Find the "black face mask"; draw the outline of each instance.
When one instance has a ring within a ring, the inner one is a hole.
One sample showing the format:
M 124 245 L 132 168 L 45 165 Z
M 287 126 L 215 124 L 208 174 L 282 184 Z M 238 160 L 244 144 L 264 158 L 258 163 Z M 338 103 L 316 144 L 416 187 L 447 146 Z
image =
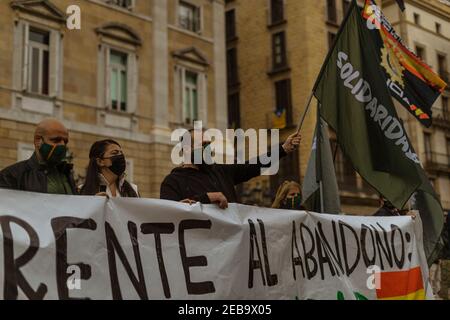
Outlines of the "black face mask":
M 126 160 L 124 155 L 122 154 L 118 155 L 116 155 L 109 158 L 102 158 L 105 159 L 111 159 L 112 163 L 113 164 L 109 167 L 110 171 L 114 173 L 115 175 L 120 176 L 125 172 L 126 168 Z

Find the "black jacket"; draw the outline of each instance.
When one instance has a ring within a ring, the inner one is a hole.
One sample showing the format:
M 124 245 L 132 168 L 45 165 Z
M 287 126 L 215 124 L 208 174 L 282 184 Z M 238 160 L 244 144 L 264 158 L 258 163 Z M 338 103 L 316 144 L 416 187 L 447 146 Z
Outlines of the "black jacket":
M 206 193 L 215 192 L 222 192 L 227 199 L 229 203 L 237 203 L 237 197 L 234 186 L 247 181 L 261 174 L 261 168 L 270 166 L 270 164 L 265 166 L 257 162 L 257 164 L 238 164 L 224 165 L 215 164 L 208 166 L 201 166 L 200 170 L 193 168 L 175 168 L 164 180 L 161 185 L 160 192 L 160 198 L 168 200 L 178 201 L 189 199 L 201 202 L 206 204 L 211 203 Z M 286 156 L 284 149 L 280 145 L 279 158 Z
M 388 208 L 384 206 L 383 206 L 377 210 L 373 215 L 374 216 L 398 216 L 401 214 L 394 212 L 396 211 L 391 210 Z
M 42 193 L 47 193 L 47 170 L 45 165 L 39 164 L 36 154 L 34 153 L 30 159 L 16 163 L 0 171 L 0 188 L 19 190 Z M 71 187 L 73 195 L 77 194 L 75 184 L 73 177 L 73 165 L 64 162 L 58 165 L 58 170 L 65 174 Z

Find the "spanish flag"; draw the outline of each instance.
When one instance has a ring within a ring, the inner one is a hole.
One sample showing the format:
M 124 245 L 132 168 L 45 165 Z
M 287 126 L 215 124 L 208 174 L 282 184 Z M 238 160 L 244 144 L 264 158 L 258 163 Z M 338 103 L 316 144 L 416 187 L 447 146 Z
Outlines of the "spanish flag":
M 386 272 L 380 272 L 380 289 L 376 290 L 378 300 L 425 300 L 425 293 L 421 270 L 420 266 L 412 269 L 404 271 Z

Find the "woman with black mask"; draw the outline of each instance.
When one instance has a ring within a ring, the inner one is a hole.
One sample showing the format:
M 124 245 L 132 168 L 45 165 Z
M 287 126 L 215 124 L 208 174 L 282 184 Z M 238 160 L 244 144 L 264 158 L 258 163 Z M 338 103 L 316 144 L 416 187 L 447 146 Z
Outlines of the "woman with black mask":
M 80 194 L 85 195 L 93 195 L 115 197 L 139 197 L 137 186 L 129 182 L 125 178 L 126 160 L 120 145 L 116 141 L 107 139 L 95 142 L 90 149 L 89 158 L 89 164 L 87 170 L 85 182 L 81 189 Z

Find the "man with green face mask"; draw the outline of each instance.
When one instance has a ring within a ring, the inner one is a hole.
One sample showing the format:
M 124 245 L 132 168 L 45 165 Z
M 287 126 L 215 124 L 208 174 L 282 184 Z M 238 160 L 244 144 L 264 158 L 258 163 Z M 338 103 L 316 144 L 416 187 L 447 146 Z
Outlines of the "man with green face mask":
M 67 130 L 61 122 L 55 119 L 45 119 L 38 124 L 35 131 L 34 138 L 35 151 L 30 159 L 23 161 L 17 163 L 0 171 L 0 188 L 55 194 L 77 194 L 73 177 L 72 165 L 64 161 L 67 151 L 67 144 L 69 140 L 69 135 Z

